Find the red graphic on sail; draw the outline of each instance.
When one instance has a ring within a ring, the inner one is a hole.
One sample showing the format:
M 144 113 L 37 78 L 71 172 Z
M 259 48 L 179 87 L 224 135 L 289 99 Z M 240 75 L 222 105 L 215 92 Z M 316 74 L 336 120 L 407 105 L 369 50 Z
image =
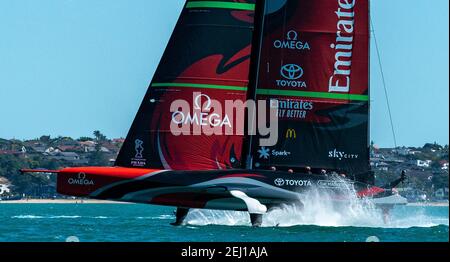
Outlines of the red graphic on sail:
M 154 113 L 156 117 L 152 120 L 153 141 L 156 141 L 160 156 L 166 168 L 176 170 L 199 170 L 226 169 L 240 164 L 242 147 L 244 136 L 235 134 L 231 135 L 225 135 L 225 128 L 230 127 L 224 124 L 223 135 L 183 135 L 175 136 L 170 129 L 174 117 L 170 112 L 170 106 L 174 100 L 184 100 L 189 102 L 193 110 L 195 98 L 193 94 L 197 93 L 208 99 L 213 99 L 219 101 L 225 110 L 225 100 L 246 100 L 246 91 L 213 89 L 169 87 L 161 98 L 161 104 Z M 248 79 L 250 63 L 250 47 L 246 47 L 229 60 L 224 60 L 223 55 L 214 55 L 201 60 L 194 64 L 183 72 L 174 82 L 179 84 L 188 81 L 193 84 L 208 85 L 246 87 L 248 83 Z M 232 129 L 236 131 L 236 121 L 243 121 L 230 116 Z M 226 112 L 221 112 L 220 116 L 215 119 L 219 121 L 226 116 Z M 198 121 L 192 125 L 199 125 Z

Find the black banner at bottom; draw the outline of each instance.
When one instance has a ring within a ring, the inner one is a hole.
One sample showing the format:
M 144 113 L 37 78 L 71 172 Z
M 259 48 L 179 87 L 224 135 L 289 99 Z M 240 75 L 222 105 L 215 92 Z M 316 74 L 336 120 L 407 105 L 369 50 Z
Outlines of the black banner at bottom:
M 222 260 L 239 261 L 265 261 L 269 259 L 285 258 L 312 259 L 337 259 L 337 258 L 362 260 L 371 259 L 406 259 L 410 258 L 421 259 L 448 257 L 448 243 L 59 243 L 55 244 L 45 243 L 0 243 L 0 252 L 3 256 L 10 256 L 15 259 L 20 258 L 40 258 L 54 260 L 75 260 L 80 261 L 97 258 L 106 259 L 135 259 L 153 261 L 157 259 L 175 259 L 179 261 L 185 259 L 192 259 L 210 261 Z

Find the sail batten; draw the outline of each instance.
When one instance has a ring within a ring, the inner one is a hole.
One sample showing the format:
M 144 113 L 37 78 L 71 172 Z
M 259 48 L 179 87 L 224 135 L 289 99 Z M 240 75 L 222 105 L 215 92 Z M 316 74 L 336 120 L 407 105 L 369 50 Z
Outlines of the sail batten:
M 274 95 L 303 98 L 312 98 L 327 99 L 334 100 L 357 101 L 369 101 L 369 95 L 343 94 L 323 92 L 316 92 L 300 91 L 290 90 L 268 89 L 258 89 L 256 94 L 263 95 L 270 95 L 270 96 Z
M 255 4 L 247 3 L 232 2 L 218 1 L 189 1 L 186 6 L 186 8 L 190 9 L 199 8 L 211 8 L 228 9 L 243 10 L 250 11 L 254 11 L 255 9 Z
M 247 91 L 248 88 L 244 86 L 231 86 L 221 85 L 207 84 L 187 83 L 180 83 L 176 82 L 178 83 L 154 83 L 153 82 L 152 87 L 179 87 L 188 88 L 209 89 L 226 90 L 241 91 Z

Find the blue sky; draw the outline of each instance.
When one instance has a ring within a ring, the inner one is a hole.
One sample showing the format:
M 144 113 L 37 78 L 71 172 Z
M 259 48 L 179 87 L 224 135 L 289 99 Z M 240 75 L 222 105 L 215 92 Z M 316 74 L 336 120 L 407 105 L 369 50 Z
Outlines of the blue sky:
M 178 17 L 184 1 L 176 0 L 0 0 L 0 137 L 26 139 L 34 138 L 44 134 L 78 137 L 91 135 L 93 130 L 100 130 L 109 137 L 121 137 L 125 136 L 151 79 Z M 372 0 L 372 15 L 380 48 L 382 61 L 388 87 L 398 141 L 400 145 L 418 146 L 428 142 L 448 144 L 449 130 L 449 4 L 447 0 Z M 385 97 L 375 51 L 373 47 L 371 80 L 372 96 L 371 137 L 379 146 L 393 146 Z

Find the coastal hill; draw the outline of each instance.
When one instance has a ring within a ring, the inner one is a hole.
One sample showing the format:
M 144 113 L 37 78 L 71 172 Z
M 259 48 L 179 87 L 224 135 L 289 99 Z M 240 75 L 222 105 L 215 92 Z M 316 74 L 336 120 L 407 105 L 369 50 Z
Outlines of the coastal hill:
M 63 167 L 88 166 L 112 166 L 123 143 L 124 138 L 109 139 L 99 131 L 93 131 L 93 137 L 83 137 L 76 139 L 68 137 L 61 137 L 53 138 L 49 136 L 41 136 L 40 138 L 26 141 L 0 139 L 0 199 L 45 198 L 64 198 L 55 193 L 56 177 L 47 175 L 23 175 L 18 171 L 23 168 L 38 169 L 59 169 Z M 371 149 L 371 165 L 376 175 L 377 185 L 381 186 L 399 177 L 402 170 L 408 170 L 408 181 L 398 188 L 399 192 L 412 202 L 429 201 L 448 201 L 449 176 L 448 172 L 449 164 L 448 145 L 442 146 L 435 143 L 425 145 L 419 148 L 410 147 L 388 148 L 379 148 L 372 142 Z

